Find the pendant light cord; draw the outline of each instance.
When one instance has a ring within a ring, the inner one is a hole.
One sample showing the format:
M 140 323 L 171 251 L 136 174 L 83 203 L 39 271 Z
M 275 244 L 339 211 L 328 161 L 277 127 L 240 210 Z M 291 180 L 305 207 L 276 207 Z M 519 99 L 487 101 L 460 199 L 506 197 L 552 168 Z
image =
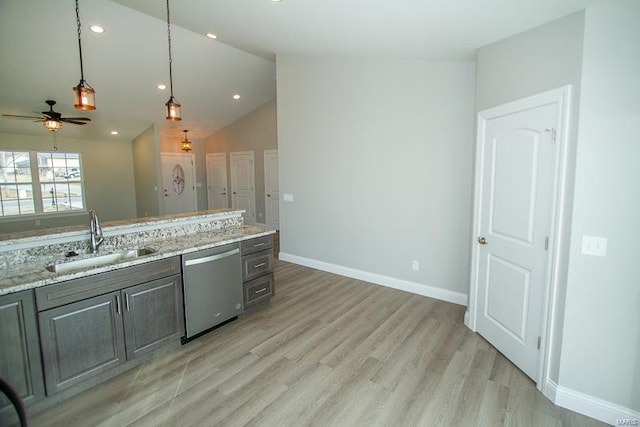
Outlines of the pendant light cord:
M 84 82 L 83 65 L 82 49 L 81 40 L 81 24 L 79 12 L 79 4 L 78 0 L 75 1 L 76 7 L 77 28 L 78 38 L 79 53 L 80 59 L 81 81 L 82 82 Z
M 170 97 L 173 98 L 172 74 L 172 56 L 171 41 L 170 18 L 169 4 L 169 0 L 166 1 L 167 9 L 167 24 L 168 32 L 167 30 L 168 38 L 169 60 L 169 65 L 170 85 Z

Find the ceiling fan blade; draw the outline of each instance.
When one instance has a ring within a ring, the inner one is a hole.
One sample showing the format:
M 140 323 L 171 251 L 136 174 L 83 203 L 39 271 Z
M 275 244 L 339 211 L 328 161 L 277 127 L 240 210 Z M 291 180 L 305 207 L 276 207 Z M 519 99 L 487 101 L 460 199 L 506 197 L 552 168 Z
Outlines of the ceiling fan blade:
M 2 114 L 3 117 L 15 118 L 24 119 L 42 119 L 42 117 L 40 116 L 36 117 L 32 116 L 16 115 L 6 114 Z
M 62 117 L 61 120 L 64 121 L 68 120 L 83 121 L 91 121 L 91 119 L 86 117 Z
M 79 125 L 84 125 L 87 123 L 85 122 L 78 121 L 74 120 L 71 120 L 66 118 L 62 118 L 60 121 L 67 123 L 69 123 Z

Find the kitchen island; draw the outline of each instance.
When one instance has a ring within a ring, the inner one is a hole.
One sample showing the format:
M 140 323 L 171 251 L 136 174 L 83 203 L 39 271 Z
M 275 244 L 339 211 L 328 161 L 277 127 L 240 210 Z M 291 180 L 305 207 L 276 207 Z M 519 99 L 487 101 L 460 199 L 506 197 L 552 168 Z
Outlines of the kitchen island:
M 142 218 L 104 223 L 102 227 L 105 240 L 96 254 L 88 254 L 89 227 L 67 227 L 56 229 L 0 235 L 0 295 L 31 289 L 59 282 L 175 256 L 258 237 L 274 234 L 274 230 L 243 224 L 242 210 L 219 209 L 194 213 Z M 46 267 L 52 263 L 76 260 L 80 257 L 89 258 L 138 248 L 149 248 L 154 252 L 143 257 L 121 259 L 105 265 L 91 266 L 64 273 L 49 272 Z M 73 257 L 65 257 L 69 252 L 82 253 Z
M 11 384 L 29 407 L 38 411 L 116 375 L 167 349 L 178 347 L 185 336 L 185 260 L 197 253 L 234 249 L 238 261 L 231 268 L 237 278 L 230 287 L 237 286 L 235 305 L 238 314 L 254 310 L 268 302 L 273 292 L 273 230 L 243 224 L 242 211 L 224 209 L 193 213 L 106 223 L 101 227 L 98 251 L 92 254 L 88 247 L 96 241 L 87 227 L 73 227 L 0 236 L 0 344 L 0 376 Z M 204 286 L 216 287 L 216 277 L 205 276 Z M 11 406 L 0 407 L 0 417 L 11 414 Z

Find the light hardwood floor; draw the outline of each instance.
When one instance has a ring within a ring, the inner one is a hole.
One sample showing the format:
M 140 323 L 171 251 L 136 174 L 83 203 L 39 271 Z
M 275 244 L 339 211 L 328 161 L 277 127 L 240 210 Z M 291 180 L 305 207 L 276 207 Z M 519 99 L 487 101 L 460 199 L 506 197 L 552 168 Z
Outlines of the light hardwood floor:
M 287 263 L 276 261 L 276 295 L 268 307 L 231 323 L 186 345 L 112 379 L 32 418 L 33 426 L 285 426 L 419 426 L 598 426 L 604 424 L 555 406 L 539 393 L 532 382 L 482 338 L 462 325 L 463 307 Z

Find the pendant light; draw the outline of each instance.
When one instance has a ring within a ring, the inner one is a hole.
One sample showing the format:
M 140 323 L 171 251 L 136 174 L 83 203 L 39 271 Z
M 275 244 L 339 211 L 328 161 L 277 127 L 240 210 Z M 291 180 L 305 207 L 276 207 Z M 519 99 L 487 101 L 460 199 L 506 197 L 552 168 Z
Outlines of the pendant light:
M 75 1 L 76 7 L 77 28 L 81 76 L 79 84 L 73 88 L 74 94 L 74 107 L 79 110 L 96 110 L 95 99 L 95 90 L 85 81 L 83 71 L 83 63 L 81 37 L 81 25 L 79 13 L 79 7 L 78 0 Z
M 170 19 L 169 4 L 169 0 L 166 1 L 167 9 L 167 18 L 168 38 L 169 60 L 170 91 L 170 97 L 166 104 L 165 103 L 167 112 L 166 119 L 172 121 L 181 121 L 181 106 L 175 99 L 173 95 L 172 70 L 172 59 L 171 40 Z
M 187 134 L 188 130 L 183 130 L 183 131 L 185 134 L 184 140 L 182 141 L 181 142 L 181 150 L 186 152 L 190 152 L 192 149 L 192 142 L 187 139 Z

